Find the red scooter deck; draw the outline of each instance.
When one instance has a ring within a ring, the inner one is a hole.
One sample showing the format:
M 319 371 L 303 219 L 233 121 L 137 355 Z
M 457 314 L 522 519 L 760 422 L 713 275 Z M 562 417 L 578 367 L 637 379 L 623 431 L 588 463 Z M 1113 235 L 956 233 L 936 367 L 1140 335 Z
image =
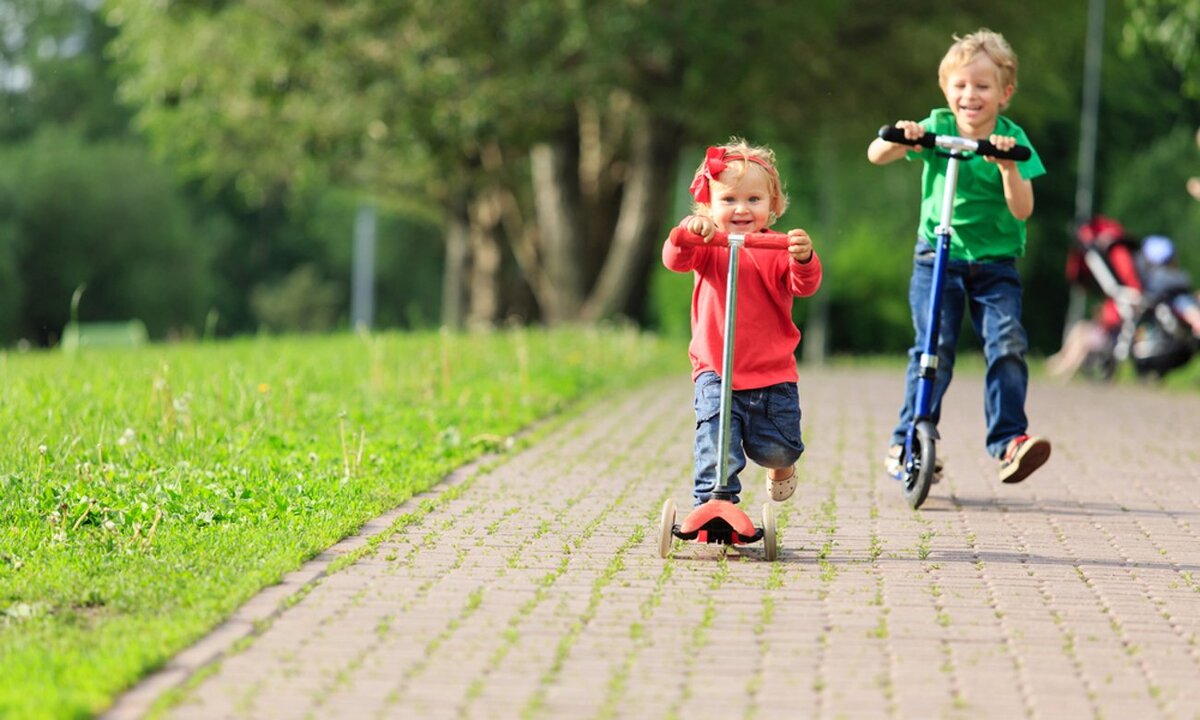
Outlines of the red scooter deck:
M 727 542 L 731 544 L 738 544 L 756 541 L 762 537 L 761 531 L 756 528 L 748 516 L 732 502 L 723 500 L 710 500 L 692 510 L 685 518 L 676 533 L 677 537 L 689 537 L 695 534 L 696 542 Z

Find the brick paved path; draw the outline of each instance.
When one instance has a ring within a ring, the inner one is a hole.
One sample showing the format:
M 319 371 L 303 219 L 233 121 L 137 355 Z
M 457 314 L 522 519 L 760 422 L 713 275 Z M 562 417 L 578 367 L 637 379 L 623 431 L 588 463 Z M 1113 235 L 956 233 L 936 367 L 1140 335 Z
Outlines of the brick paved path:
M 667 562 L 657 556 L 659 507 L 670 496 L 685 513 L 690 503 L 691 384 L 679 377 L 599 403 L 492 468 L 472 468 L 453 477 L 421 514 L 356 563 L 316 581 L 329 557 L 363 539 L 348 541 L 248 606 L 223 629 L 121 700 L 110 717 L 139 716 L 157 693 L 203 667 L 202 677 L 168 715 L 177 718 L 655 718 L 690 717 L 1200 718 L 1200 397 L 1133 388 L 1033 385 L 1028 406 L 1034 429 L 1056 443 L 1050 463 L 1021 486 L 1004 486 L 995 479 L 996 464 L 982 449 L 982 385 L 977 377 L 957 377 L 941 424 L 948 475 L 919 512 L 911 512 L 880 466 L 901 389 L 896 371 L 801 369 L 806 453 L 798 494 L 780 507 L 780 561 L 765 563 L 757 546 L 724 553 L 717 547 L 680 542 Z M 756 469 L 743 502 L 756 520 L 765 495 Z M 370 534 L 421 504 L 414 502 L 367 528 Z M 280 612 L 280 600 L 303 586 L 302 598 Z

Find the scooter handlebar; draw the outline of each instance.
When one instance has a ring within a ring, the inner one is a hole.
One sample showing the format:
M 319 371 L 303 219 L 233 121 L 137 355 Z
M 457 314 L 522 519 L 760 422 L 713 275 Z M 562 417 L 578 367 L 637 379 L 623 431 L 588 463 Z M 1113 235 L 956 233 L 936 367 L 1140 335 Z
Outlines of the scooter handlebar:
M 957 136 L 943 135 L 927 132 L 916 140 L 908 139 L 903 130 L 892 125 L 884 125 L 878 132 L 878 136 L 888 142 L 931 148 L 939 147 L 951 150 L 970 151 L 980 155 L 1017 161 L 1026 161 L 1033 155 L 1029 147 L 1017 145 L 1007 151 L 999 149 L 988 140 L 974 140 Z
M 710 242 L 706 243 L 703 236 L 689 231 L 681 227 L 671 229 L 669 241 L 680 247 L 691 247 L 707 245 L 722 247 L 728 247 L 730 234 L 722 231 L 716 231 Z M 788 250 L 788 236 L 776 233 L 747 233 L 742 236 L 744 246 L 748 248 L 758 248 L 784 250 Z

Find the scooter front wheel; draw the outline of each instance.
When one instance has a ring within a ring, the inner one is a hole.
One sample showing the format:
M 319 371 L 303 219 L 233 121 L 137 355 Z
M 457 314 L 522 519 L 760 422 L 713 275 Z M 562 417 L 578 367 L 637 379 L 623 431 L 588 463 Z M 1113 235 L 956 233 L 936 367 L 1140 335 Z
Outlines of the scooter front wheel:
M 775 509 L 771 503 L 765 503 L 762 508 L 762 527 L 763 535 L 762 539 L 764 546 L 764 556 L 767 561 L 775 561 L 778 556 L 778 546 L 777 525 L 775 513 Z
M 936 433 L 931 423 L 926 421 L 916 424 L 910 458 L 905 461 L 904 488 L 905 498 L 911 508 L 918 509 L 926 499 L 933 481 L 936 464 Z
M 663 504 L 660 519 L 660 544 L 659 551 L 662 558 L 668 557 L 673 543 L 673 531 L 676 515 L 676 506 L 673 500 L 668 497 Z

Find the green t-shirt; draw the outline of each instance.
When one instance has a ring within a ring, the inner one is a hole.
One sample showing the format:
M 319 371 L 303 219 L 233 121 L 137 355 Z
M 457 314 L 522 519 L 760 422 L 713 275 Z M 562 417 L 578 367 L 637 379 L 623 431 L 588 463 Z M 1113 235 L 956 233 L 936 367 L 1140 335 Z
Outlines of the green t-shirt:
M 977 262 L 1017 257 L 1024 255 L 1026 240 L 1026 224 L 1012 215 L 1006 204 L 999 167 L 978 157 L 959 162 L 951 231 L 951 259 Z M 925 148 L 920 152 L 910 151 L 905 155 L 908 160 L 920 159 L 924 161 L 919 235 L 936 247 L 936 229 L 939 224 L 948 160 L 935 149 Z M 1045 174 L 1045 168 L 1023 129 L 1004 116 L 999 116 L 994 134 L 1014 137 L 1019 145 L 1030 147 L 1031 159 L 1017 163 L 1021 178 L 1032 179 Z M 958 135 L 955 119 L 950 109 L 934 109 L 920 124 L 926 131 L 944 135 Z

